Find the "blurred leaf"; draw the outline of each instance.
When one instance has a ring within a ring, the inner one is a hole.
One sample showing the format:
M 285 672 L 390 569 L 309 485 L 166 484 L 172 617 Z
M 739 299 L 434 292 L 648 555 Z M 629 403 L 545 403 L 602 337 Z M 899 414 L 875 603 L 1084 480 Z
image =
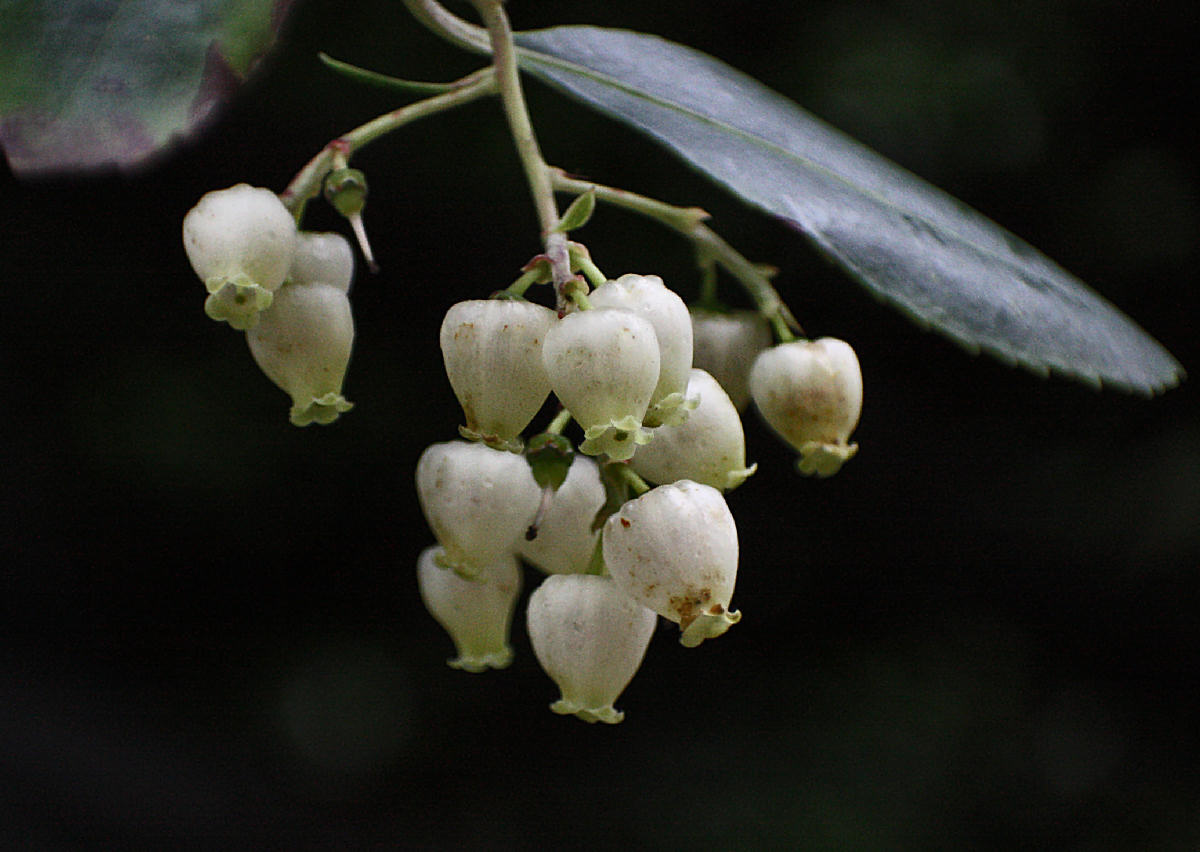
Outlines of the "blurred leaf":
M 273 42 L 290 0 L 0 0 L 0 141 L 13 173 L 23 176 L 142 165 L 176 141 L 195 132 L 231 96 Z
M 787 221 L 873 293 L 902 310 L 919 324 L 937 329 L 972 351 L 984 350 L 1003 361 L 1043 374 L 1052 369 L 1082 381 L 1146 393 L 1172 387 L 1183 377 L 1182 367 L 1165 349 L 1116 308 L 1036 250 L 975 211 L 831 127 L 757 81 L 698 51 L 650 35 L 591 27 L 560 27 L 517 34 L 522 69 L 598 110 L 644 132 L 743 199 Z

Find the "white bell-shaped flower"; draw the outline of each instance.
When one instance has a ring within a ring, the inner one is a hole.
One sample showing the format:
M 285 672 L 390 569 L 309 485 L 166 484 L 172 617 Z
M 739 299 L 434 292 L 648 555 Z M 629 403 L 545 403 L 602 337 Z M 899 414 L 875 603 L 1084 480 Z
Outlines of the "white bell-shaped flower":
M 527 613 L 527 626 L 534 652 L 542 668 L 559 687 L 562 697 L 549 708 L 556 714 L 573 714 L 588 722 L 619 723 L 625 715 L 613 706 L 640 666 L 656 625 L 656 615 L 623 593 L 610 578 L 595 575 L 561 574 L 548 576 L 530 596 Z
M 659 486 L 624 504 L 606 523 L 603 532 L 603 558 L 614 581 L 628 596 L 681 626 L 681 643 L 689 648 L 722 634 L 742 616 L 729 608 L 737 574 L 738 542 L 735 522 L 719 490 L 686 479 L 675 483 Z
M 418 588 L 426 608 L 449 635 L 459 656 L 446 662 L 453 668 L 475 673 L 491 668 L 505 668 L 512 662 L 513 653 L 509 640 L 509 631 L 521 583 L 520 565 L 514 555 L 506 555 L 482 569 L 475 580 L 464 579 L 451 570 L 440 566 L 437 558 L 443 550 L 439 545 L 422 550 L 417 563 Z
M 355 269 L 354 252 L 346 238 L 335 232 L 318 232 L 302 231 L 297 234 L 296 251 L 286 279 L 294 283 L 322 283 L 348 293 L 352 283 Z
M 522 536 L 535 516 L 541 497 L 541 492 L 524 458 L 519 455 L 490 448 L 484 444 L 454 441 L 431 445 L 423 452 L 416 466 L 416 484 L 419 501 L 429 526 L 444 550 L 437 561 L 466 577 L 472 577 L 507 554 L 514 552 L 517 539 Z
M 260 320 L 246 335 L 253 357 L 265 374 L 293 398 L 290 419 L 294 425 L 303 426 L 313 423 L 328 424 L 353 406 L 340 393 L 354 341 L 354 324 L 346 291 L 321 283 L 310 284 L 289 282 L 276 291 L 271 307 L 260 314 Z
M 205 303 L 206 313 L 214 319 L 229 322 L 232 327 L 243 330 L 255 326 L 259 312 L 271 305 L 272 295 L 283 283 L 296 250 L 297 232 L 294 217 L 272 191 L 242 183 L 226 189 L 207 193 L 186 215 L 183 224 L 183 241 L 190 263 L 210 294 Z
M 535 303 L 506 299 L 466 301 L 453 305 L 446 314 L 440 330 L 440 342 L 447 376 L 464 412 L 467 424 L 459 429 L 465 437 L 502 448 L 520 451 L 520 434 L 537 413 L 550 393 L 550 383 L 543 364 L 541 350 L 548 331 L 557 321 L 556 312 Z
M 628 274 L 601 284 L 587 297 L 594 307 L 620 308 L 634 312 L 651 323 L 658 341 L 660 357 L 659 374 L 646 417 L 646 426 L 681 422 L 686 418 L 685 393 L 693 357 L 692 325 L 687 307 L 680 297 L 667 287 L 659 276 Z
M 691 313 L 693 336 L 693 366 L 705 370 L 720 383 L 739 412 L 744 410 L 750 401 L 749 374 L 756 355 L 771 345 L 772 336 L 769 324 L 758 311 L 740 310 L 721 312 L 693 307 Z
M 698 399 L 698 404 L 682 424 L 656 428 L 652 442 L 638 449 L 630 463 L 634 471 L 651 482 L 664 484 L 683 479 L 692 480 L 724 491 L 737 487 L 753 473 L 757 465 L 746 468 L 744 434 L 740 417 L 729 397 L 716 379 L 703 370 L 693 368 L 687 391 L 689 399 Z
M 863 390 L 860 365 L 852 347 L 844 341 L 832 338 L 823 338 L 813 341 L 797 341 L 779 345 L 761 353 L 754 363 L 750 377 L 752 395 L 763 418 L 784 440 L 800 452 L 799 471 L 806 474 L 832 475 L 857 452 L 857 444 L 847 443 L 860 417 Z
M 632 456 L 637 446 L 647 442 L 651 435 L 641 425 L 658 380 L 660 360 L 658 340 L 649 321 L 628 310 L 607 308 L 572 312 L 555 323 L 547 333 L 542 352 L 546 372 L 554 392 L 584 430 L 585 439 L 578 448 L 589 455 L 608 454 L 613 460 L 625 460 Z
M 606 501 L 606 494 L 597 463 L 589 457 L 575 454 L 565 480 L 554 493 L 547 509 L 541 519 L 534 538 L 524 537 L 518 541 L 517 551 L 520 556 L 546 573 L 583 573 L 589 570 L 599 539 L 599 529 L 593 529 L 593 522 Z

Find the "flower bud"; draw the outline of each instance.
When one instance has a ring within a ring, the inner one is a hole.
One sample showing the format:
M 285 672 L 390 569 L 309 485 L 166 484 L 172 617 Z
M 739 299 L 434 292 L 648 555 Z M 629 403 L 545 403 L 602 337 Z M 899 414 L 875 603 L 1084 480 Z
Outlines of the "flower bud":
M 540 665 L 561 690 L 561 698 L 550 706 L 552 711 L 561 714 L 573 714 L 588 722 L 619 723 L 625 715 L 612 706 L 640 666 L 656 625 L 654 613 L 635 602 L 619 590 L 611 578 L 593 575 L 567 574 L 548 576 L 530 596 L 527 614 L 527 626 L 534 652 Z
M 578 448 L 591 456 L 606 452 L 613 460 L 625 460 L 632 456 L 636 446 L 648 442 L 650 435 L 641 425 L 659 376 L 659 346 L 653 327 L 648 321 L 625 309 L 597 308 L 568 314 L 549 329 L 542 350 L 543 363 L 553 391 L 584 429 L 585 439 Z
M 561 486 L 555 491 L 532 539 L 523 538 L 517 542 L 517 554 L 546 573 L 583 573 L 589 569 L 599 537 L 599 529 L 593 529 L 594 519 L 605 503 L 605 491 L 596 462 L 585 456 L 576 455 Z
M 327 201 L 345 218 L 361 213 L 365 206 L 368 189 L 365 176 L 361 170 L 348 167 L 331 170 L 326 176 L 323 185 L 323 193 Z
M 607 520 L 603 532 L 603 558 L 615 583 L 630 597 L 681 626 L 681 644 L 693 648 L 707 638 L 719 636 L 742 617 L 739 612 L 728 610 L 737 574 L 738 548 L 736 525 L 721 493 L 712 487 L 687 480 L 657 487 L 624 505 Z
M 660 362 L 656 386 L 650 400 L 646 421 L 648 426 L 679 422 L 686 418 L 685 393 L 693 356 L 692 326 L 687 307 L 677 294 L 667 288 L 660 276 L 628 274 L 601 284 L 588 297 L 593 307 L 620 308 L 634 312 L 653 325 L 659 348 Z
M 416 467 L 416 483 L 419 501 L 429 526 L 444 550 L 437 561 L 465 577 L 472 577 L 514 550 L 516 543 L 535 516 L 542 495 L 524 458 L 517 454 L 493 449 L 482 444 L 453 441 L 431 445 L 423 452 Z
M 684 423 L 656 428 L 652 442 L 638 449 L 630 463 L 634 471 L 651 482 L 665 484 L 686 478 L 724 491 L 735 488 L 753 473 L 757 465 L 746 468 L 744 432 L 738 412 L 719 383 L 705 371 L 693 368 L 687 392 L 689 398 L 698 399 L 698 404 Z
M 738 411 L 744 411 L 750 400 L 749 377 L 750 368 L 757 354 L 771 345 L 772 337 L 769 324 L 757 311 L 737 310 L 726 313 L 694 307 L 690 309 L 693 333 L 693 366 L 707 371 L 721 384 Z
M 521 584 L 520 567 L 515 556 L 507 555 L 481 569 L 476 580 L 467 580 L 437 563 L 443 549 L 439 545 L 422 550 L 417 565 L 419 591 L 427 609 L 450 636 L 458 653 L 457 658 L 447 661 L 450 667 L 476 673 L 491 668 L 506 668 L 511 662 L 513 653 L 508 641 L 510 624 Z
M 282 285 L 295 253 L 297 230 L 292 215 L 272 191 L 242 183 L 224 190 L 209 192 L 186 214 L 183 224 L 183 241 L 190 263 L 210 294 L 205 304 L 206 314 L 219 321 L 228 321 L 232 327 L 243 330 L 255 326 L 259 313 L 272 303 L 272 293 Z
M 862 404 L 862 377 L 857 357 L 849 344 L 835 338 L 822 338 L 815 341 L 797 341 L 779 345 L 760 353 L 751 371 L 750 384 L 753 397 L 760 412 L 772 429 L 802 454 L 797 468 L 803 473 L 829 477 L 857 452 L 857 444 L 849 444 L 848 440 L 858 421 Z
M 309 284 L 287 283 L 276 292 L 271 307 L 262 313 L 258 324 L 247 331 L 247 338 L 253 357 L 268 378 L 291 396 L 293 404 L 290 413 L 291 422 L 299 427 L 315 422 L 328 425 L 353 406 L 340 394 L 354 339 L 354 326 L 347 294 L 336 287 L 318 283 Z
M 379 267 L 375 261 L 363 221 L 363 212 L 366 202 L 368 189 L 365 174 L 356 168 L 343 167 L 332 170 L 325 178 L 323 189 L 324 196 L 335 209 L 349 221 L 358 241 L 365 260 L 371 272 L 379 272 Z
M 481 440 L 495 447 L 520 451 L 520 434 L 538 412 L 550 392 L 550 383 L 543 364 L 541 350 L 548 331 L 557 321 L 555 313 L 546 307 L 525 301 L 494 299 L 465 301 L 453 305 L 446 314 L 440 330 L 440 343 L 447 376 L 464 412 L 466 423 L 459 431 L 468 439 Z

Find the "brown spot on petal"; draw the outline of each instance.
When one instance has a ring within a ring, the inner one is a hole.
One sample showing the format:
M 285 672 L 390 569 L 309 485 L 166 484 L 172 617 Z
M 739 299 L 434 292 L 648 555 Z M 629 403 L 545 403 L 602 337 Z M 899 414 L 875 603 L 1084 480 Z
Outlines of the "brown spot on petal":
M 689 626 L 701 613 L 702 607 L 711 600 L 712 594 L 710 588 L 704 587 L 694 594 L 673 597 L 668 600 L 670 608 L 680 616 L 680 624 L 683 629 Z M 721 607 L 720 603 L 714 606 Z

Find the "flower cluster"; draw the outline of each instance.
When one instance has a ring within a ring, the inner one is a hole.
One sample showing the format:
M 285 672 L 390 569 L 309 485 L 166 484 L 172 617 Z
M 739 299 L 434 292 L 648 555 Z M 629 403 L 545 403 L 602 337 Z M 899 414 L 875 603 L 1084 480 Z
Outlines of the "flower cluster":
M 348 295 L 354 272 L 354 255 L 348 242 L 338 234 L 299 231 L 291 213 L 271 190 L 241 184 L 207 194 L 185 215 L 182 238 L 191 265 L 209 292 L 204 309 L 210 317 L 245 332 L 253 358 L 269 379 L 291 396 L 290 420 L 296 425 L 328 424 L 353 406 L 340 393 L 355 336 Z
M 627 275 L 609 281 L 592 266 L 593 290 L 579 276 L 557 289 L 556 310 L 526 300 L 517 284 L 489 299 L 462 301 L 447 310 L 439 335 L 446 375 L 464 413 L 459 438 L 428 446 L 416 464 L 416 493 L 436 543 L 421 552 L 416 571 L 422 601 L 456 646 L 450 666 L 474 673 L 508 666 L 513 656 L 509 635 L 526 562 L 543 576 L 527 603 L 527 626 L 535 657 L 562 693 L 550 709 L 594 722 L 617 723 L 624 717 L 613 705 L 640 666 L 659 616 L 678 625 L 681 644 L 690 648 L 723 634 L 742 617 L 731 605 L 738 567 L 738 530 L 723 495 L 756 472 L 747 462 L 741 414 L 752 398 L 767 424 L 798 451 L 800 472 L 833 475 L 858 447 L 848 442 L 861 410 L 862 379 L 853 349 L 838 339 L 786 340 L 772 347 L 770 326 L 759 313 L 691 309 L 656 275 Z M 352 406 L 340 393 L 355 334 L 348 297 L 355 266 L 351 245 L 338 234 L 300 231 L 292 212 L 271 191 L 241 184 L 205 195 L 183 220 L 183 238 L 189 260 L 208 291 L 206 314 L 245 333 L 252 356 L 264 373 L 290 396 L 293 424 L 329 423 Z M 362 180 L 341 170 L 333 200 L 353 223 L 362 209 Z M 526 441 L 525 434 L 551 398 L 557 403 L 547 428 Z
M 640 666 L 659 616 L 679 625 L 681 643 L 689 648 L 721 635 L 741 618 L 731 605 L 738 565 L 738 531 L 723 494 L 749 478 L 740 410 L 752 396 L 769 425 L 802 454 L 801 470 L 828 475 L 855 451 L 847 442 L 861 403 L 861 378 L 851 349 L 837 341 L 793 341 L 773 347 L 758 314 L 731 317 L 690 309 L 655 275 L 625 275 L 565 302 L 561 313 L 510 294 L 455 304 L 446 314 L 439 335 L 445 370 L 463 413 L 462 438 L 431 445 L 417 461 L 416 488 L 425 517 L 438 543 L 421 553 L 417 576 L 425 605 L 452 638 L 458 653 L 449 665 L 472 672 L 507 666 L 513 657 L 508 635 L 520 588 L 519 559 L 535 567 L 543 578 L 527 599 L 527 628 L 535 656 L 562 694 L 550 709 L 592 722 L 618 723 L 624 716 L 613 705 Z M 525 442 L 523 435 L 552 396 L 559 408 L 547 430 Z M 564 433 L 572 419 L 578 425 L 578 454 Z

